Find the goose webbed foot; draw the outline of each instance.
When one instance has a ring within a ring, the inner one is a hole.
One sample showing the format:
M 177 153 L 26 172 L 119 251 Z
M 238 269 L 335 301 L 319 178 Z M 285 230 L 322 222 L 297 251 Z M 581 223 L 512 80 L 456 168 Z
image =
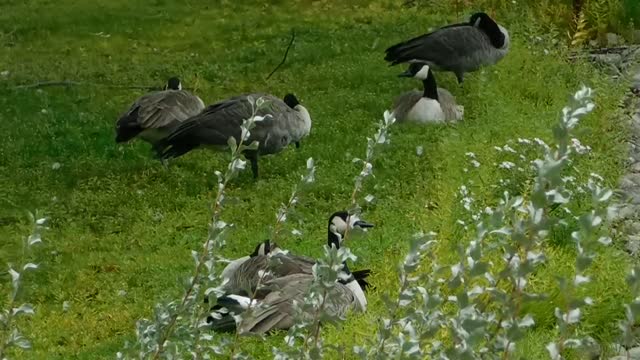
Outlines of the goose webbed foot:
M 300 143 L 301 142 L 297 141 L 295 143 L 296 148 L 300 148 Z
M 456 76 L 459 86 L 462 86 L 463 84 L 464 78 L 464 74 L 462 73 L 456 73 Z

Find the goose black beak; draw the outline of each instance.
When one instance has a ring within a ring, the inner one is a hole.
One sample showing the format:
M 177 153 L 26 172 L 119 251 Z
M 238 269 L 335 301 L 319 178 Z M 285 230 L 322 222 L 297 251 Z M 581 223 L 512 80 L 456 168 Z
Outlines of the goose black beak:
M 357 220 L 359 221 L 354 222 L 354 227 L 367 228 L 373 228 L 374 226 L 374 225 L 361 220 Z
M 402 73 L 397 75 L 399 77 L 413 77 L 413 74 L 407 69 L 406 71 Z

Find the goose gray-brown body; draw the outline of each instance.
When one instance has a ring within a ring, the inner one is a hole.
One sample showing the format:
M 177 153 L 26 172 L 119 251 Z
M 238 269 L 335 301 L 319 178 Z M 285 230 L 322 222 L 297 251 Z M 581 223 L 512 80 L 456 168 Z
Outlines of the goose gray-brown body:
M 137 99 L 119 119 L 116 123 L 116 143 L 127 142 L 137 136 L 155 146 L 161 140 L 165 138 L 184 121 L 200 113 L 205 107 L 203 101 L 197 96 L 181 88 L 179 78 L 170 78 L 168 84 L 167 89 L 146 94 Z
M 278 269 L 278 264 L 264 272 L 264 268 L 255 270 L 263 277 L 259 287 L 255 291 L 255 300 L 252 311 L 244 317 L 239 329 L 239 333 L 263 333 L 278 329 L 286 329 L 293 325 L 295 314 L 294 302 L 301 303 L 313 282 L 314 277 L 307 266 L 313 267 L 315 261 L 308 258 L 301 257 L 302 261 L 293 261 L 287 266 Z M 347 277 L 340 279 L 330 291 L 327 297 L 326 309 L 330 314 L 343 316 L 351 309 L 362 311 L 366 310 L 367 303 L 363 288 L 358 280 L 350 271 L 346 263 L 343 263 L 343 270 Z M 236 314 L 246 311 L 252 302 L 250 295 L 245 290 L 235 294 L 230 292 L 219 298 L 216 306 L 211 310 L 217 310 L 207 319 L 213 330 L 220 331 L 230 331 L 237 328 L 234 318 L 225 311 L 219 312 L 222 306 L 232 314 Z M 328 242 L 337 249 L 347 228 L 354 227 L 368 228 L 373 226 L 354 217 L 350 217 L 347 212 L 337 212 L 330 217 L 329 228 Z M 275 252 L 276 257 L 282 255 L 282 259 L 289 260 L 290 255 Z M 261 264 L 266 267 L 270 264 L 266 258 Z M 274 275 L 279 271 L 283 276 Z M 241 266 L 235 273 L 240 273 Z M 293 271 L 289 274 L 284 274 L 288 271 Z
M 284 277 L 276 278 L 267 281 L 256 297 L 260 299 L 251 313 L 243 319 L 237 331 L 241 334 L 251 333 L 262 334 L 274 330 L 286 330 L 295 324 L 296 318 L 294 302 L 304 303 L 304 298 L 314 281 L 314 276 L 307 274 L 293 274 Z M 364 294 L 355 280 L 351 279 L 347 284 L 338 282 L 326 295 L 325 299 L 324 311 L 331 316 L 344 318 L 348 311 L 354 310 L 362 312 L 366 311 L 366 305 L 360 302 L 359 295 L 364 299 Z M 311 321 L 314 314 L 303 313 L 304 320 Z M 221 304 L 229 304 L 222 299 Z M 231 304 L 230 309 L 235 308 Z
M 245 151 L 245 155 L 251 162 L 254 177 L 258 177 L 257 155 L 275 154 L 280 152 L 291 143 L 296 143 L 309 134 L 311 126 L 311 118 L 306 108 L 298 103 L 296 98 L 291 94 L 285 95 L 285 101 L 271 95 L 260 93 L 254 93 L 237 96 L 214 104 L 207 107 L 199 114 L 189 119 L 179 126 L 174 132 L 161 142 L 159 156 L 163 159 L 179 157 L 201 146 L 222 150 L 228 148 L 228 138 L 234 137 L 236 142 L 240 142 L 242 122 L 253 115 L 254 105 L 249 100 L 249 96 L 256 100 L 260 97 L 270 104 L 262 107 L 256 112 L 256 116 L 264 117 L 263 120 L 255 122 L 255 127 L 251 129 L 249 138 L 244 144 L 251 144 L 254 140 L 259 143 L 257 151 L 249 150 Z
M 385 60 L 394 65 L 401 63 L 422 62 L 427 63 L 435 71 L 447 71 L 454 72 L 459 83 L 463 83 L 464 73 L 476 71 L 481 67 L 495 64 L 503 58 L 509 50 L 510 42 L 508 31 L 484 13 L 474 13 L 468 22 L 449 25 L 390 47 L 386 51 Z
M 393 109 L 396 119 L 400 122 L 439 123 L 460 121 L 463 117 L 464 111 L 464 107 L 457 104 L 455 98 L 450 92 L 445 89 L 437 87 L 435 77 L 428 64 L 419 63 L 412 63 L 407 71 L 399 76 L 408 77 L 412 77 L 422 81 L 424 87 L 423 91 L 412 90 L 402 94 L 394 100 Z

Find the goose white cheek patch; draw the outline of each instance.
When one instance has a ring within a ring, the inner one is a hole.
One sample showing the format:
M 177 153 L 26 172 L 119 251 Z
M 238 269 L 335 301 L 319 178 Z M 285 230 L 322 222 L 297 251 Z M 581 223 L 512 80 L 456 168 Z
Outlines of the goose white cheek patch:
M 426 65 L 422 67 L 420 71 L 418 71 L 414 77 L 418 79 L 423 80 L 427 79 L 429 70 L 429 66 Z

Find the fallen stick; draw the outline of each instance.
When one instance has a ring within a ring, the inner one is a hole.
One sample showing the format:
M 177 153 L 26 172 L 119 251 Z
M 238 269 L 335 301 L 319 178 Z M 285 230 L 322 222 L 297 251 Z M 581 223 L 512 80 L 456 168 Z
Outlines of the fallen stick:
M 282 60 L 271 73 L 267 76 L 265 80 L 267 80 L 282 66 L 285 62 L 289 51 L 295 39 L 295 32 L 292 28 L 292 36 L 290 41 L 287 47 Z

